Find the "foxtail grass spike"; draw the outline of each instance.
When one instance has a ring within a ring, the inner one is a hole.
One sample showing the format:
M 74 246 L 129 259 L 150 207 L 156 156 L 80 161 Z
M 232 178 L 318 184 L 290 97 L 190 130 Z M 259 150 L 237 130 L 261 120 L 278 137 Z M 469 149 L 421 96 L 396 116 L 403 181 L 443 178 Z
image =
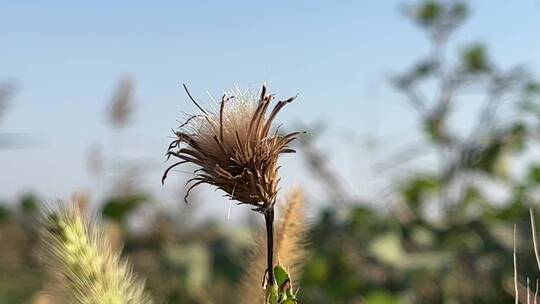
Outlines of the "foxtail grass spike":
M 153 302 L 144 294 L 144 282 L 134 276 L 131 266 L 116 253 L 112 250 L 105 234 L 98 226 L 96 222 L 88 220 L 79 208 L 72 207 L 56 211 L 51 211 L 45 216 L 43 229 L 41 235 L 41 244 L 45 264 L 56 282 L 54 291 L 63 303 L 78 304 L 150 304 Z
M 286 272 L 292 281 L 298 279 L 301 274 L 302 267 L 306 260 L 306 235 L 308 228 L 305 214 L 304 195 L 302 189 L 296 188 L 289 193 L 284 203 L 279 206 L 283 208 L 280 218 L 276 226 L 275 247 L 275 254 L 277 262 Z M 252 304 L 265 303 L 265 293 L 263 287 L 261 276 L 265 273 L 266 268 L 265 251 L 265 240 L 264 231 L 259 231 L 254 238 L 254 243 L 249 254 L 248 263 L 241 283 L 240 292 L 241 297 L 240 302 L 246 304 Z M 292 286 L 292 282 L 288 283 Z M 288 290 L 292 290 L 289 286 Z
M 279 264 L 285 267 L 293 280 L 298 279 L 301 275 L 301 271 L 307 257 L 306 242 L 306 234 L 309 227 L 307 223 L 305 209 L 305 201 L 304 192 L 298 188 L 292 190 L 282 207 L 283 211 L 281 214 L 276 233 L 276 259 Z

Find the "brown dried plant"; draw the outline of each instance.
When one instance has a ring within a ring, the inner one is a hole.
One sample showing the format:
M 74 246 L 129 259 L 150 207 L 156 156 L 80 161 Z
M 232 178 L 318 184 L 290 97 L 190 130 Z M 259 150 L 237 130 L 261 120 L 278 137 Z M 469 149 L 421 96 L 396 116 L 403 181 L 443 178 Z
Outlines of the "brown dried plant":
M 122 128 L 126 126 L 129 122 L 131 115 L 133 112 L 134 101 L 135 81 L 130 77 L 125 77 L 121 79 L 112 97 L 110 106 L 109 111 L 109 120 L 112 125 L 117 128 Z
M 12 81 L 7 81 L 9 82 L 0 83 L 0 119 L 8 106 L 9 100 L 14 94 L 16 90 L 16 84 Z
M 280 206 L 283 210 L 280 214 L 281 216 L 276 229 L 276 236 L 275 240 L 276 246 L 275 254 L 278 264 L 285 266 L 292 279 L 298 279 L 302 273 L 302 267 L 307 258 L 306 243 L 306 235 L 308 228 L 305 211 L 305 199 L 304 192 L 299 188 L 295 188 L 290 191 L 285 201 Z M 264 254 L 265 244 L 264 231 L 259 231 L 254 238 L 254 242 L 247 259 L 248 263 L 247 267 L 241 282 L 241 302 L 246 304 L 259 303 L 264 303 L 264 295 L 259 288 L 254 287 L 253 282 L 261 279 L 259 274 L 265 271 L 265 263 Z
M 217 109 L 209 110 L 200 106 L 184 85 L 189 97 L 199 110 L 199 114 L 191 116 L 175 131 L 176 139 L 169 145 L 167 157 L 174 156 L 180 160 L 167 168 L 162 177 L 163 183 L 170 170 L 177 166 L 190 163 L 196 165 L 195 176 L 188 181 L 189 187 L 185 197 L 186 202 L 191 189 L 201 184 L 209 184 L 224 191 L 227 196 L 241 204 L 251 205 L 253 210 L 264 214 L 266 223 L 267 237 L 267 264 L 268 284 L 273 286 L 273 232 L 274 206 L 278 192 L 279 174 L 278 157 L 284 153 L 295 153 L 288 146 L 300 132 L 295 132 L 284 135 L 279 134 L 277 129 L 271 132 L 272 124 L 277 115 L 284 106 L 293 101 L 295 97 L 277 102 L 269 114 L 267 114 L 275 95 L 269 95 L 264 85 L 259 93 L 243 92 L 238 89 L 223 95 Z
M 538 303 L 540 299 L 538 296 L 539 284 L 539 280 L 538 277 L 535 281 L 536 283 L 534 292 L 532 291 L 529 277 L 526 277 L 526 285 L 522 283 L 519 277 L 518 270 L 516 248 L 516 226 L 514 223 L 513 236 L 513 290 L 507 289 L 512 292 L 514 296 L 515 304 L 521 303 L 534 304 Z M 536 228 L 535 217 L 533 207 L 529 208 L 531 232 L 532 232 L 532 240 L 535 258 L 538 269 L 540 271 L 540 250 L 538 246 L 538 241 L 537 237 Z
M 267 270 L 265 255 L 265 233 L 262 229 L 254 233 L 253 244 L 246 258 L 247 264 L 245 267 L 243 276 L 239 286 L 240 290 L 238 294 L 240 303 L 247 304 L 260 304 L 265 303 L 265 295 L 259 284 L 254 284 L 254 282 L 261 282 L 261 273 L 263 273 Z
M 176 166 L 187 163 L 192 163 L 199 167 L 194 178 L 187 182 L 196 182 L 188 189 L 190 190 L 200 184 L 210 184 L 224 191 L 226 195 L 242 204 L 252 205 L 256 211 L 262 212 L 273 205 L 278 191 L 279 179 L 277 161 L 280 154 L 295 152 L 287 146 L 300 133 L 294 132 L 283 136 L 277 133 L 270 133 L 272 123 L 279 111 L 288 103 L 292 101 L 294 97 L 277 103 L 267 118 L 266 113 L 275 96 L 266 94 L 266 89 L 264 85 L 259 96 L 246 92 L 236 91 L 234 95 L 224 94 L 220 103 L 218 111 L 209 111 L 201 107 L 193 98 L 186 89 L 190 98 L 200 111 L 198 115 L 192 116 L 175 131 L 176 138 L 170 145 L 167 153 L 167 157 L 174 156 L 182 160 L 170 166 L 165 172 L 162 181 L 166 178 L 169 171 Z M 189 195 L 189 190 L 185 198 Z
M 301 188 L 295 188 L 289 194 L 287 199 L 283 205 L 283 212 L 280 213 L 280 218 L 276 232 L 276 249 L 275 254 L 278 264 L 284 265 L 288 270 L 289 275 L 294 279 L 298 279 L 302 273 L 302 268 L 307 255 L 306 244 L 306 236 L 309 226 L 307 222 L 305 210 L 305 195 Z

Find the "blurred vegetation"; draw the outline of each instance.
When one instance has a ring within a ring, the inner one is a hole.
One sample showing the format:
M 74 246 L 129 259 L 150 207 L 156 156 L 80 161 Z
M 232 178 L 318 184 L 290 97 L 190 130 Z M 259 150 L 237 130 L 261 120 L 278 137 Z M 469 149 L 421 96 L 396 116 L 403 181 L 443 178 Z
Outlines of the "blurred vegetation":
M 426 34 L 431 46 L 426 55 L 408 69 L 395 75 L 391 82 L 416 112 L 425 145 L 433 152 L 435 160 L 431 170 L 415 170 L 396 180 L 390 195 L 373 205 L 358 201 L 341 187 L 339 174 L 328 165 L 322 151 L 318 150 L 315 136 L 303 138 L 299 148 L 307 166 L 328 188 L 330 207 L 319 210 L 311 225 L 309 253 L 302 278 L 298 281 L 300 303 L 346 303 L 500 303 L 513 301 L 512 224 L 518 227 L 517 241 L 520 281 L 537 277 L 528 218 L 528 208 L 536 208 L 540 184 L 540 159 L 525 158 L 534 153 L 540 129 L 540 86 L 523 67 L 501 68 L 491 61 L 488 48 L 480 42 L 470 42 L 455 53 L 448 49 L 448 42 L 468 17 L 467 3 L 456 2 L 425 1 L 403 7 L 404 13 Z M 211 221 L 198 223 L 191 222 L 192 207 L 184 207 L 176 212 L 157 210 L 145 233 L 134 233 L 125 223 L 140 206 L 151 207 L 152 195 L 135 187 L 109 195 L 99 212 L 108 220 L 110 233 L 125 244 L 124 254 L 129 256 L 137 273 L 146 278 L 149 292 L 157 302 L 176 303 L 236 303 L 236 293 L 249 245 L 250 230 L 221 225 Z M 38 197 L 29 194 L 21 197 L 16 204 L 5 202 L 0 209 L 0 303 L 23 303 L 37 300 L 36 294 L 46 287 L 35 251 L 36 235 L 36 211 L 40 205 Z M 129 119 L 133 86 L 132 80 L 123 80 L 115 97 L 110 120 L 116 128 L 123 128 Z M 467 130 L 453 124 L 456 109 L 463 105 L 470 94 L 483 97 L 483 104 Z M 516 163 L 525 164 L 523 172 L 518 172 Z M 408 164 L 398 164 L 396 171 Z M 370 207 L 377 205 L 390 208 Z

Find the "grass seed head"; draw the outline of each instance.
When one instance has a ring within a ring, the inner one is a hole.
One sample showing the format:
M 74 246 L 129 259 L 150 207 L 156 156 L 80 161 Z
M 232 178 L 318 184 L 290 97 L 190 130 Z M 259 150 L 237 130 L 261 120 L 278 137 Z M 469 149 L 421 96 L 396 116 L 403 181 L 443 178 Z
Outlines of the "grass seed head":
M 151 304 L 152 300 L 144 293 L 144 282 L 135 276 L 128 261 L 120 257 L 119 253 L 113 251 L 108 238 L 98 222 L 88 219 L 78 207 L 73 207 L 47 212 L 43 221 L 43 228 L 41 232 L 41 251 L 44 263 L 50 273 L 54 284 L 51 290 L 63 303 L 78 304 Z

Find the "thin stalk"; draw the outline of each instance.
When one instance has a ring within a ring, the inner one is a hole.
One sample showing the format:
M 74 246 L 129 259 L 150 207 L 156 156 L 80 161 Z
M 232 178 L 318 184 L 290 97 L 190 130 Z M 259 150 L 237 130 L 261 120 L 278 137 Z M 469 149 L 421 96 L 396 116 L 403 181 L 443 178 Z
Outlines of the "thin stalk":
M 515 300 L 515 304 L 519 304 L 519 290 L 518 286 L 517 269 L 517 265 L 516 246 L 516 226 L 514 223 L 513 238 L 513 254 L 514 274 L 514 280 Z
M 529 209 L 530 213 L 531 227 L 532 232 L 533 244 L 535 256 L 537 263 L 539 271 L 540 271 L 540 255 L 538 245 L 537 237 L 536 233 L 536 229 L 534 213 L 533 208 L 531 208 Z
M 267 286 L 269 287 L 274 285 L 275 280 L 273 270 L 274 235 L 273 231 L 274 213 L 274 208 L 273 206 L 264 213 L 266 226 L 267 238 L 267 275 L 268 273 L 267 282 Z

